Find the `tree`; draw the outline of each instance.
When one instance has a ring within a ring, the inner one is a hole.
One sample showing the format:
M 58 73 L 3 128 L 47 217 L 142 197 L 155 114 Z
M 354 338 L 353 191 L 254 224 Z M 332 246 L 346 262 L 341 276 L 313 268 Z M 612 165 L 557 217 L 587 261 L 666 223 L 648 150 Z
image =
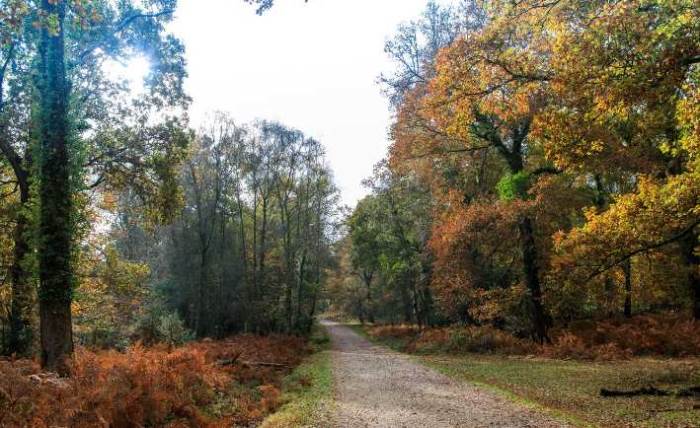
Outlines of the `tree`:
M 409 162 L 416 159 L 435 159 L 459 153 L 470 156 L 492 153 L 499 157 L 503 167 L 499 189 L 501 195 L 519 205 L 522 210 L 517 223 L 523 268 L 522 276 L 531 298 L 532 315 L 536 337 L 541 341 L 547 340 L 548 319 L 544 309 L 541 282 L 541 249 L 536 239 L 536 230 L 529 204 L 516 201 L 528 200 L 528 190 L 540 176 L 557 172 L 538 154 L 535 141 L 529 138 L 534 119 L 547 104 L 550 73 L 547 59 L 550 49 L 547 32 L 535 25 L 536 15 L 511 20 L 509 4 L 496 3 L 486 26 L 478 31 L 469 32 L 441 51 L 437 59 L 435 77 L 406 100 L 394 128 L 395 144 L 393 148 L 394 163 Z M 478 162 L 478 157 L 472 157 L 471 164 Z
M 351 264 L 364 283 L 363 300 L 363 313 L 372 323 L 375 318 L 392 321 L 414 322 L 423 325 L 433 322 L 432 297 L 428 287 L 431 275 L 430 256 L 427 246 L 431 206 L 426 189 L 411 175 L 402 176 L 389 170 L 385 161 L 375 166 L 375 175 L 365 183 L 372 191 L 371 195 L 360 201 L 348 221 L 349 236 L 351 240 Z
M 184 209 L 172 225 L 164 227 L 160 245 L 164 249 L 168 267 L 162 286 L 170 307 L 180 312 L 189 327 L 194 328 L 199 337 L 218 336 L 238 331 L 304 333 L 311 328 L 321 288 L 325 281 L 327 267 L 333 263 L 331 251 L 336 225 L 338 196 L 330 172 L 325 164 L 325 153 L 320 143 L 297 130 L 273 122 L 260 122 L 252 126 L 238 126 L 226 115 L 218 112 L 198 134 L 194 152 L 180 176 L 185 198 Z
M 694 123 L 697 112 L 697 66 L 700 46 L 698 42 L 700 9 L 693 2 L 683 1 L 658 2 L 635 1 L 612 5 L 594 1 L 558 29 L 558 40 L 552 62 L 556 77 L 557 100 L 541 118 L 538 125 L 548 155 L 557 165 L 594 175 L 607 171 L 627 178 L 628 189 L 613 201 L 608 210 L 588 211 L 585 225 L 572 231 L 562 243 L 563 259 L 579 253 L 575 260 L 563 261 L 573 269 L 578 269 L 584 283 L 619 266 L 628 273 L 631 260 L 635 257 L 661 251 L 679 251 L 686 263 L 688 289 L 693 296 L 695 317 L 700 316 L 697 246 L 697 198 L 693 190 L 697 185 L 697 128 Z
M 381 75 L 379 81 L 384 86 L 383 90 L 393 108 L 398 109 L 402 104 L 407 93 L 419 86 L 427 83 L 435 75 L 435 60 L 439 50 L 451 44 L 462 34 L 482 28 L 486 22 L 486 12 L 483 6 L 479 2 L 472 0 L 461 0 L 457 6 L 443 6 L 433 1 L 429 1 L 420 19 L 399 25 L 396 36 L 386 42 L 384 50 L 397 68 L 391 75 Z
M 63 220 L 68 226 L 82 209 L 81 205 L 71 206 L 76 194 L 83 189 L 110 186 L 115 188 L 133 184 L 154 208 L 160 203 L 165 213 L 174 196 L 169 170 L 182 157 L 182 148 L 188 142 L 177 119 L 166 119 L 163 125 L 153 124 L 149 117 L 157 108 L 164 112 L 188 104 L 181 87 L 184 74 L 181 44 L 171 36 L 166 36 L 163 23 L 168 20 L 174 6 L 172 0 L 154 3 L 155 12 L 141 9 L 133 3 L 94 2 L 88 5 L 65 1 L 35 7 L 27 2 L 13 1 L 8 15 L 3 16 L 11 30 L 3 33 L 3 64 L 0 91 L 5 97 L 0 104 L 0 152 L 11 164 L 18 185 L 22 207 L 16 215 L 13 270 L 13 310 L 12 323 L 14 340 L 9 352 L 26 352 L 31 342 L 28 332 L 32 284 L 32 275 L 27 269 L 34 227 L 30 209 L 32 180 L 42 189 L 41 179 L 57 174 L 56 189 L 46 191 L 51 194 L 67 179 L 71 186 L 59 198 L 65 198 L 60 209 L 74 212 Z M 128 60 L 137 52 L 146 50 L 154 66 L 146 86 L 147 90 L 138 101 L 129 96 L 129 87 L 111 77 L 104 66 L 105 62 Z M 37 151 L 31 145 L 34 124 L 38 136 L 66 134 L 51 143 L 62 147 L 58 140 L 65 139 L 66 171 L 48 170 L 41 175 L 41 168 L 60 168 L 41 156 L 33 156 Z M 65 109 L 66 129 L 62 131 L 44 129 L 43 117 L 55 108 Z M 30 70 L 32 63 L 42 67 L 43 73 L 35 73 L 39 78 L 32 80 Z M 55 13 L 47 16 L 45 7 L 55 8 Z M 41 89 L 35 99 L 32 95 L 34 86 Z M 54 241 L 43 239 L 39 231 L 37 243 Z M 32 23 L 42 16 L 36 30 Z M 40 210 L 51 205 L 39 203 Z M 31 114 L 36 99 L 36 115 Z M 37 198 L 50 197 L 39 192 Z M 34 61 L 51 56 L 51 60 Z M 54 83 L 65 88 L 53 88 Z
M 375 322 L 373 297 L 373 281 L 380 268 L 381 255 L 380 238 L 382 223 L 372 218 L 377 214 L 376 200 L 370 196 L 359 202 L 352 216 L 349 220 L 349 225 L 351 244 L 350 259 L 354 271 L 365 287 L 365 298 L 361 300 L 360 305 L 361 309 L 358 314 L 362 323 L 366 319 L 371 323 Z
M 42 24 L 38 50 L 38 114 L 39 130 L 38 141 L 40 149 L 39 180 L 40 217 L 39 222 L 39 274 L 40 282 L 39 299 L 42 366 L 64 374 L 68 372 L 66 361 L 73 351 L 71 309 L 70 305 L 73 285 L 72 252 L 72 197 L 71 168 L 69 151 L 70 125 L 68 117 L 69 90 L 66 75 L 64 25 L 66 10 L 66 2 L 43 0 L 39 11 L 45 20 Z

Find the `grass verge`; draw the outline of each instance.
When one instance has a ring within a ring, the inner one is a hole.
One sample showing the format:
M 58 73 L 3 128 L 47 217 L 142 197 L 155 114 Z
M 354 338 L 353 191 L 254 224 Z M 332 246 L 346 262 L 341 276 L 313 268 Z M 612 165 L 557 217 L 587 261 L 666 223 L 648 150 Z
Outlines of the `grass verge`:
M 312 427 L 321 426 L 328 420 L 333 404 L 333 388 L 330 350 L 330 338 L 322 327 L 318 326 L 311 338 L 311 342 L 315 349 L 313 354 L 284 379 L 281 399 L 284 403 L 278 411 L 266 418 L 260 427 L 269 428 Z
M 654 396 L 623 398 L 604 398 L 599 395 L 600 388 L 627 390 L 652 385 L 662 389 L 675 390 L 700 384 L 700 359 L 662 359 L 638 358 L 622 361 L 599 362 L 555 360 L 551 359 L 474 354 L 454 355 L 432 353 L 414 355 L 415 359 L 455 379 L 484 386 L 509 399 L 535 409 L 542 410 L 556 418 L 565 420 L 577 426 L 630 427 L 700 427 L 700 401 L 692 398 L 658 397 Z M 395 349 L 401 348 L 402 342 L 393 340 L 379 342 Z M 367 337 L 368 333 L 359 326 L 353 326 L 355 330 Z

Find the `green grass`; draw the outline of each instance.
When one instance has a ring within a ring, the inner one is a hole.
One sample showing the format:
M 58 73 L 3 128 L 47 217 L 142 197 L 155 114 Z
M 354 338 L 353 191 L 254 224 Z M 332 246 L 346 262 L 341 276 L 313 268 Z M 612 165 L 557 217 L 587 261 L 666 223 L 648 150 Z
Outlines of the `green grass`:
M 662 397 L 605 398 L 599 396 L 600 388 L 617 389 L 633 389 L 650 385 L 660 388 L 674 390 L 700 384 L 700 359 L 635 359 L 628 361 L 602 362 L 569 361 L 545 359 L 472 354 L 459 356 L 440 354 L 414 355 L 415 360 L 427 365 L 455 379 L 484 386 L 509 399 L 544 412 L 578 426 L 623 427 L 700 427 L 700 409 L 694 409 L 700 402 L 696 399 L 686 398 Z M 381 342 L 396 349 L 401 347 L 401 340 Z M 361 327 L 354 327 L 357 331 L 367 336 Z
M 319 426 L 319 422 L 327 419 L 332 409 L 333 403 L 333 390 L 332 371 L 330 353 L 330 338 L 322 327 L 317 327 L 311 338 L 311 342 L 315 349 L 313 354 L 284 379 L 282 391 L 282 407 L 275 413 L 266 418 L 261 427 L 267 428 L 298 427 L 308 427 Z

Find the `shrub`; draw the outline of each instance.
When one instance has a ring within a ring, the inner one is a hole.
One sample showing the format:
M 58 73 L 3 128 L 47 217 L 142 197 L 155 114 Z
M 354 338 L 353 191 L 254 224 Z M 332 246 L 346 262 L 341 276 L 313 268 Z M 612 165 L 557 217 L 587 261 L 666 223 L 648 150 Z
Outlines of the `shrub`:
M 186 328 L 184 322 L 177 313 L 170 312 L 161 305 L 155 305 L 147 306 L 137 319 L 133 330 L 132 339 L 143 343 L 149 345 L 160 343 L 164 343 L 175 346 L 183 344 L 194 339 L 194 335 L 190 330 Z
M 93 349 L 111 349 L 126 350 L 130 343 L 126 334 L 115 326 L 109 325 L 99 326 L 101 325 L 95 325 L 88 328 L 84 326 L 79 326 L 74 329 L 75 338 L 78 344 Z
M 181 345 L 194 339 L 194 334 L 186 328 L 181 318 L 176 314 L 172 313 L 161 316 L 158 321 L 157 331 L 159 340 L 170 345 Z

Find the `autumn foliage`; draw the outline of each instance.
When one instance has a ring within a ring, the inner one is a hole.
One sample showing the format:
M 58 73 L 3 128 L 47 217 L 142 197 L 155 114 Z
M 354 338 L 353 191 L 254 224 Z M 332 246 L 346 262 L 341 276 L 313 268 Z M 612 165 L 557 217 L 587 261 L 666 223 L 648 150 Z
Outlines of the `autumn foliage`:
M 234 425 L 246 425 L 260 420 L 278 406 L 281 378 L 290 369 L 298 364 L 307 351 L 304 340 L 285 336 L 262 337 L 245 335 L 218 342 L 210 341 L 194 343 L 170 350 L 166 345 L 147 348 L 137 343 L 124 353 L 113 351 L 93 352 L 79 348 L 71 367 L 71 378 L 60 378 L 48 373 L 42 373 L 38 364 L 30 360 L 0 361 L 0 426 L 15 427 L 49 427 L 53 426 L 96 427 L 168 426 L 227 427 Z
M 662 316 L 636 316 L 630 320 L 622 318 L 597 321 L 580 321 L 568 326 L 552 329 L 552 344 L 539 345 L 492 326 L 456 326 L 419 329 L 411 325 L 391 325 L 365 327 L 371 337 L 397 345 L 402 351 L 414 353 L 438 353 L 459 354 L 472 353 L 535 356 L 549 358 L 587 360 L 619 360 L 637 356 L 696 357 L 700 355 L 700 324 L 686 317 L 666 314 Z
M 455 7 L 431 4 L 420 20 L 399 29 L 398 35 L 386 46 L 399 68 L 394 79 L 385 79 L 395 112 L 386 167 L 371 180 L 386 183 L 358 205 L 352 220 L 370 218 L 372 222 L 350 222 L 351 251 L 366 255 L 353 261 L 354 272 L 375 271 L 359 292 L 383 322 L 453 326 L 422 330 L 411 343 L 418 348 L 436 343 L 451 350 L 516 349 L 548 356 L 606 358 L 648 354 L 697 355 L 695 320 L 700 319 L 700 37 L 700 5 L 690 0 L 576 1 L 466 1 Z M 379 304 L 375 298 L 397 287 L 395 259 L 409 258 L 418 262 L 416 279 L 396 291 L 409 305 Z M 381 236 L 395 247 L 380 247 L 373 257 L 365 237 Z M 639 328 L 617 321 L 618 317 L 637 320 Z M 390 233 L 398 217 L 405 222 L 397 233 Z M 588 322 L 595 333 L 572 326 Z M 520 342 L 537 341 L 536 350 Z

